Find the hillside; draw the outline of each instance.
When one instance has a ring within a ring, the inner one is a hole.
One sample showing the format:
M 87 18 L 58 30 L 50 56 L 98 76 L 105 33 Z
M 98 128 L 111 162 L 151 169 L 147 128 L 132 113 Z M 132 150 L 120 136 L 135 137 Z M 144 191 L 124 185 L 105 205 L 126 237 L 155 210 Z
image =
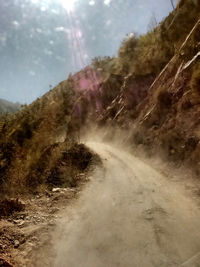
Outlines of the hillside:
M 9 192 L 14 194 L 26 191 L 38 190 L 44 186 L 60 184 L 74 184 L 76 175 L 72 175 L 73 170 L 80 167 L 79 162 L 75 161 L 75 165 L 70 165 L 75 152 L 77 158 L 81 158 L 83 153 L 86 157 L 85 168 L 88 164 L 90 157 L 86 148 L 78 146 L 81 130 L 92 124 L 96 124 L 100 127 L 112 126 L 127 130 L 129 145 L 142 145 L 152 154 L 161 152 L 167 159 L 181 163 L 186 163 L 198 173 L 200 160 L 199 131 L 200 105 L 199 82 L 200 72 L 199 68 L 200 34 L 199 18 L 200 12 L 200 5 L 198 1 L 192 0 L 187 1 L 181 0 L 176 8 L 163 22 L 150 32 L 142 36 L 132 35 L 124 40 L 119 50 L 118 57 L 114 58 L 107 57 L 94 59 L 91 65 L 62 82 L 52 90 L 19 112 L 6 118 L 2 121 L 3 125 L 0 135 L 0 154 L 1 170 L 0 180 L 3 192 Z M 70 167 L 68 180 L 63 179 L 63 173 Z M 66 152 L 70 157 L 65 158 Z M 65 166 L 64 171 L 61 164 Z
M 2 99 L 0 99 L 0 116 L 6 113 L 13 113 L 17 111 L 21 108 L 21 105 L 18 103 L 13 103 L 9 101 Z
M 0 266 L 63 266 L 67 265 L 72 266 L 128 266 L 199 266 L 200 258 L 200 209 L 200 185 L 199 181 L 200 167 L 200 0 L 180 0 L 174 11 L 158 25 L 145 35 L 139 36 L 132 34 L 126 37 L 122 43 L 117 57 L 95 57 L 91 64 L 59 84 L 43 96 L 15 113 L 0 117 Z
M 99 125 L 109 125 L 112 118 L 112 125 L 129 130 L 129 142 L 144 147 L 152 155 L 158 153 L 166 159 L 179 164 L 185 164 L 199 174 L 200 168 L 199 124 L 200 112 L 200 97 L 199 93 L 200 83 L 199 60 L 200 52 L 200 23 L 199 19 L 200 11 L 200 3 L 197 1 L 180 1 L 175 11 L 166 18 L 156 29 L 144 36 L 138 38 L 134 37 L 124 41 L 119 51 L 118 61 L 124 66 L 123 62 L 128 62 L 127 71 L 122 85 L 117 96 L 104 112 Z M 190 14 L 186 17 L 188 10 L 190 10 Z
M 26 106 L 19 112 L 9 116 L 3 117 L 1 123 L 3 126 L 0 132 L 0 174 L 1 194 L 11 195 L 15 196 L 19 194 L 35 193 L 53 186 L 75 186 L 78 181 L 78 174 L 82 172 L 87 168 L 92 156 L 90 152 L 82 145 L 78 145 L 78 136 L 76 133 L 76 125 L 71 123 L 74 108 L 78 94 L 72 88 L 72 82 L 70 80 L 61 82 L 57 87 L 46 94 L 42 98 L 38 99 L 30 105 Z

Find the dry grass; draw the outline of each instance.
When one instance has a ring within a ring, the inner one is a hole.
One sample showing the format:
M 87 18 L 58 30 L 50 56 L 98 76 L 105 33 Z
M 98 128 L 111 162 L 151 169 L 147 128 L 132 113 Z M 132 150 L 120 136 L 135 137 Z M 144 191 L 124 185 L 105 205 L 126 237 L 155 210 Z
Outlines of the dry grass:
M 61 179 L 60 176 L 66 177 L 66 184 L 76 184 L 73 180 L 76 175 L 73 171 L 73 167 L 76 169 L 76 164 L 72 167 L 70 161 L 64 163 L 65 167 L 61 166 L 62 157 L 63 157 L 62 151 L 67 151 L 73 148 L 77 140 L 72 124 L 76 122 L 72 118 L 73 107 L 75 102 L 75 93 L 72 86 L 72 81 L 68 80 L 61 83 L 53 90 L 23 109 L 15 115 L 11 115 L 5 118 L 5 126 L 0 135 L 0 189 L 1 193 L 15 196 L 24 193 L 36 192 L 45 186 L 48 187 L 48 177 L 52 176 L 55 171 L 55 166 L 59 167 L 59 174 L 54 176 L 55 179 Z M 77 164 L 76 174 L 81 170 Z M 80 158 L 83 156 L 80 150 Z M 73 181 L 69 182 L 70 178 Z M 81 159 L 79 159 L 78 164 Z
M 196 97 L 198 98 L 200 94 L 200 63 L 199 63 L 194 66 L 192 76 L 190 82 L 190 86 L 193 91 L 194 92 L 198 95 Z

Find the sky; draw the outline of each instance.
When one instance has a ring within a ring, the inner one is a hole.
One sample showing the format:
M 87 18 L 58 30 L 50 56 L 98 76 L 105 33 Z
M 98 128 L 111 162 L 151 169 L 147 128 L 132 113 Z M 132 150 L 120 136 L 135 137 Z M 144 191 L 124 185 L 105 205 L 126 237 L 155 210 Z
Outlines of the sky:
M 92 58 L 99 56 L 116 56 L 119 46 L 127 34 L 132 33 L 143 34 L 148 30 L 148 26 L 153 16 L 159 22 L 172 11 L 172 6 L 169 0 L 58 0 L 0 0 L 0 97 L 13 102 L 30 103 L 38 97 L 42 96 L 46 92 L 52 87 L 67 78 L 70 73 L 75 73 L 90 63 Z M 178 1 L 174 0 L 175 5 Z

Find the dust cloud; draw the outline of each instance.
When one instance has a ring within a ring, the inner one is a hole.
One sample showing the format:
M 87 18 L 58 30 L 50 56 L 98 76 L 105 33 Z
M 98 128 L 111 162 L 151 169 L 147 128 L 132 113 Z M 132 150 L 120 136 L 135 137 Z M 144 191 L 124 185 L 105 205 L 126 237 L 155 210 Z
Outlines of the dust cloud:
M 189 198 L 182 188 L 178 185 L 173 183 L 154 169 L 122 148 L 117 148 L 114 144 L 110 144 L 100 141 L 93 137 L 91 142 L 87 139 L 86 144 L 102 158 L 102 166 L 98 166 L 91 174 L 91 180 L 81 193 L 77 201 L 67 208 L 57 226 L 57 229 L 53 236 L 53 240 L 55 255 L 51 266 L 58 267 L 128 267 L 136 266 L 140 267 L 171 266 L 179 266 L 195 255 L 200 251 L 200 212 L 194 201 Z

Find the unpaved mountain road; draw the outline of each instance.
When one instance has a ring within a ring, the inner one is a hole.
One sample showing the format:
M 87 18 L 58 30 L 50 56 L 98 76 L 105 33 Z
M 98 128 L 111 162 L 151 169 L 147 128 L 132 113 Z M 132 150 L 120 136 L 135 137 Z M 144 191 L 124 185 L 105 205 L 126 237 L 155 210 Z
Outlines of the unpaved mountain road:
M 192 267 L 200 266 L 200 209 L 184 190 L 181 186 L 170 181 L 152 168 L 143 162 L 126 152 L 109 145 L 95 142 L 87 144 L 90 148 L 100 155 L 103 161 L 103 167 L 96 170 L 91 181 L 86 187 L 77 201 L 60 221 L 54 236 L 55 257 L 50 261 L 53 267 L 153 267 L 186 266 Z M 37 266 L 46 266 L 43 264 Z

